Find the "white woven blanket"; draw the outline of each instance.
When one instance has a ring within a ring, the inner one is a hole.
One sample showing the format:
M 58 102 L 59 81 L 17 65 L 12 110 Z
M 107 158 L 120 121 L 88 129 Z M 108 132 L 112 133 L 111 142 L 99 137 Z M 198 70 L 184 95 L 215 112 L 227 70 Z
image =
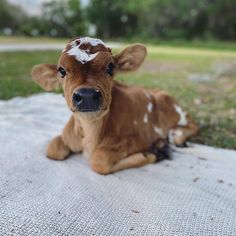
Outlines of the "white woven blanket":
M 49 94 L 42 94 L 24 98 L 16 98 L 6 102 L 0 101 L 0 236 L 14 235 L 27 236 L 35 235 L 44 236 L 99 235 L 164 235 L 168 236 L 177 235 L 236 235 L 236 152 L 196 145 L 187 149 L 178 149 L 172 161 L 167 160 L 160 163 L 146 166 L 142 168 L 126 170 L 107 176 L 102 176 L 91 171 L 85 158 L 80 155 L 75 155 L 65 161 L 53 161 L 45 158 L 45 148 L 49 140 L 61 131 L 70 114 L 61 95 Z

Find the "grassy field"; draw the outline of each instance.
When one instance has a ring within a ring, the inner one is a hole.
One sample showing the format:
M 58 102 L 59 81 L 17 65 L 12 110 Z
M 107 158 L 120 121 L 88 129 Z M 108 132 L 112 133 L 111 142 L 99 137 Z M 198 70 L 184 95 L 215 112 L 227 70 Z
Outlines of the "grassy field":
M 165 45 L 148 47 L 149 54 L 146 61 L 140 70 L 136 73 L 122 74 L 116 78 L 131 85 L 135 84 L 151 88 L 156 87 L 167 90 L 171 94 L 177 98 L 181 105 L 187 109 L 192 115 L 201 128 L 199 135 L 191 140 L 195 142 L 221 147 L 236 149 L 236 49 L 230 45 L 228 49 L 225 43 L 220 50 L 220 44 L 215 48 L 207 49 L 196 47 L 186 47 L 174 45 L 170 46 Z M 50 51 L 41 51 L 37 52 L 0 52 L 0 99 L 9 99 L 15 96 L 26 96 L 43 91 L 31 81 L 30 72 L 33 65 L 40 63 L 56 63 L 60 52 Z M 0 43 L 6 42 L 0 38 Z

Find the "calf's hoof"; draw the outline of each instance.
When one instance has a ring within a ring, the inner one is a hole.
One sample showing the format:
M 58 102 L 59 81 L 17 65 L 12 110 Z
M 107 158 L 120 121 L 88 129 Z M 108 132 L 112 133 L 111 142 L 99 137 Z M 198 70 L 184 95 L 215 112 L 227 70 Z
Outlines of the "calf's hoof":
M 49 159 L 58 160 L 63 160 L 67 158 L 70 153 L 70 149 L 65 145 L 61 137 L 62 136 L 58 136 L 51 140 L 51 141 L 48 146 L 47 151 L 47 156 Z

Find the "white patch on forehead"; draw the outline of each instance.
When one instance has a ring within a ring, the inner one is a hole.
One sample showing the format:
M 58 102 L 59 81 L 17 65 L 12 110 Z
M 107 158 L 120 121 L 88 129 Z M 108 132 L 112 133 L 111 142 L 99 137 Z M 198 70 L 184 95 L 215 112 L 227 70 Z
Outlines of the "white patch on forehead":
M 87 37 L 83 37 L 75 40 L 70 43 L 71 48 L 67 51 L 67 54 L 71 55 L 69 56 L 74 56 L 76 59 L 78 61 L 83 64 L 84 64 L 94 59 L 98 54 L 98 52 L 96 53 L 91 54 L 89 49 L 84 50 L 79 47 L 82 45 L 90 44 L 92 46 L 96 46 L 100 44 L 106 47 L 106 46 L 102 40 L 94 38 Z
M 164 136 L 163 131 L 162 129 L 157 127 L 158 126 L 154 126 L 154 131 L 161 136 Z
M 67 52 L 70 56 L 74 56 L 77 60 L 78 61 L 83 64 L 84 64 L 94 59 L 98 54 L 99 53 L 90 54 L 84 50 L 78 49 L 80 48 L 73 47 Z
M 144 115 L 143 121 L 144 123 L 148 123 L 148 116 L 146 112 Z
M 153 103 L 151 102 L 149 102 L 147 106 L 147 108 L 148 112 L 152 112 L 153 110 Z
M 174 105 L 176 112 L 179 114 L 180 118 L 178 124 L 179 125 L 183 126 L 187 125 L 187 120 L 186 115 L 187 117 L 187 113 L 183 111 L 181 107 L 177 105 Z
M 106 47 L 105 43 L 101 40 L 96 38 L 86 37 L 81 37 L 83 38 L 79 38 L 80 44 L 80 45 L 85 44 L 90 44 L 92 46 L 96 46 L 100 44 Z

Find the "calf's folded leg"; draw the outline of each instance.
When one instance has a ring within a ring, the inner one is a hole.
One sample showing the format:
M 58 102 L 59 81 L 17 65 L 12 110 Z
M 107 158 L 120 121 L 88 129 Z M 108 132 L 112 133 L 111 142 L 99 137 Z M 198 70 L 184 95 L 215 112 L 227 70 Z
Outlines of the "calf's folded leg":
M 114 172 L 124 169 L 126 169 L 131 168 L 145 166 L 143 165 L 154 163 L 156 162 L 156 155 L 151 153 L 141 153 L 141 152 L 129 156 L 121 160 L 115 164 L 111 167 L 111 171 Z
M 121 157 L 117 152 L 113 152 L 101 149 L 96 149 L 91 156 L 90 161 L 90 165 L 93 170 L 98 173 L 103 174 L 107 174 L 115 172 L 120 170 L 137 167 L 143 166 L 147 164 L 154 163 L 156 162 L 157 158 L 155 154 L 147 152 L 148 153 L 138 153 L 125 157 Z

